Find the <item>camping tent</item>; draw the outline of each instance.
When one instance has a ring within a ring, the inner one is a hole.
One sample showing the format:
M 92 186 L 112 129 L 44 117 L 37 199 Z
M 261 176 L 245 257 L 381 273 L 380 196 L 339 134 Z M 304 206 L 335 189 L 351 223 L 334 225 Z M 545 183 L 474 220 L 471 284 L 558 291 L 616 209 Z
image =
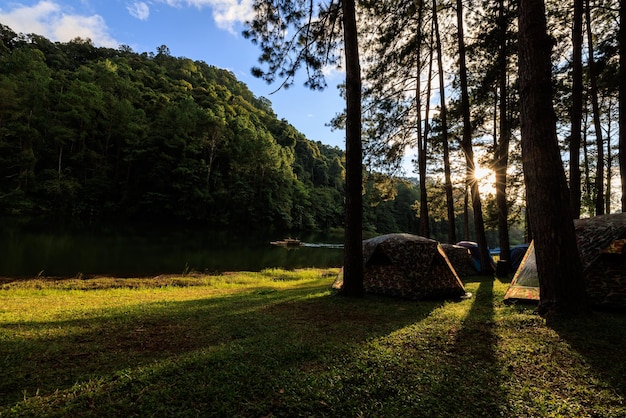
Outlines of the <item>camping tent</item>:
M 583 273 L 587 295 L 592 306 L 608 308 L 626 308 L 626 255 L 622 252 L 626 238 L 626 213 L 618 213 L 573 221 L 576 231 L 578 249 L 583 267 Z M 538 301 L 540 293 L 535 256 L 534 245 L 532 242 L 504 297 L 506 302 L 520 301 Z
M 461 246 L 450 244 L 441 244 L 442 247 L 446 255 L 459 277 L 467 277 L 476 275 L 480 272 L 476 268 L 472 257 L 468 248 Z
M 364 273 L 364 287 L 366 292 L 391 295 L 414 299 L 455 298 L 465 296 L 465 290 L 462 283 L 438 242 L 426 238 L 408 234 L 387 234 L 363 241 Z
M 522 260 L 504 297 L 505 302 L 522 301 L 539 301 L 539 282 L 538 278 L 534 247 L 534 242 L 531 242 Z
M 530 245 L 528 244 L 520 244 L 510 249 L 510 254 L 511 260 L 510 265 L 511 271 L 516 272 L 520 265 Z
M 481 271 L 481 266 L 479 246 L 476 242 L 468 241 L 460 241 L 455 245 L 460 246 L 467 248 L 470 252 L 476 270 L 479 272 Z M 489 261 L 491 265 L 492 270 L 496 271 L 496 264 L 490 254 Z

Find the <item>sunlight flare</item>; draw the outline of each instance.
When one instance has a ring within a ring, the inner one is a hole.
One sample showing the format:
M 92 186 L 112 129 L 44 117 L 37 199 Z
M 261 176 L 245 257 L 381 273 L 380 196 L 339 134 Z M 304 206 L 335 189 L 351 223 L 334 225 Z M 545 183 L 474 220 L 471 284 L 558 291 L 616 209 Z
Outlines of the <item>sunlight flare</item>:
M 474 177 L 478 182 L 481 194 L 481 195 L 485 196 L 490 194 L 495 195 L 496 193 L 496 182 L 495 171 L 491 168 L 479 165 L 476 166 L 474 173 Z

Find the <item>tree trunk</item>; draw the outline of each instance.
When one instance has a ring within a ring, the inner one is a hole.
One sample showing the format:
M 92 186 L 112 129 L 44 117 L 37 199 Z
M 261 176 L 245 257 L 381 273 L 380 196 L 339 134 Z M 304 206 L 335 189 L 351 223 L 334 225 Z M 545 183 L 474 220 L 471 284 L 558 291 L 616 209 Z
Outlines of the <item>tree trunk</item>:
M 450 162 L 449 153 L 447 118 L 447 112 L 444 77 L 442 52 L 441 39 L 438 22 L 437 4 L 436 0 L 433 0 L 433 23 L 435 31 L 439 80 L 440 104 L 441 133 L 442 137 L 444 164 L 445 189 L 447 209 L 448 225 L 448 242 L 452 244 L 457 243 L 455 216 Z
M 535 243 L 536 259 L 541 292 L 538 313 L 549 318 L 555 315 L 587 312 L 586 296 L 569 200 L 569 193 L 558 146 L 556 131 L 556 118 L 552 103 L 551 52 L 551 42 L 546 29 L 545 7 L 543 0 L 520 0 L 519 15 L 519 65 L 522 157 L 530 222 Z
M 423 177 L 423 196 L 421 196 L 420 215 L 420 229 L 423 237 L 430 238 L 430 223 L 428 207 L 428 202 L 426 182 L 427 156 L 428 154 L 429 122 L 431 88 L 432 68 L 433 64 L 432 41 L 433 34 L 431 29 L 431 41 L 429 44 L 429 63 L 427 80 L 426 93 L 425 95 L 426 99 L 424 115 L 424 126 L 419 161 L 420 176 Z M 422 22 L 422 12 L 423 8 L 420 2 L 419 22 Z M 419 47 L 421 50 L 421 41 Z M 418 66 L 420 65 L 418 59 Z M 421 113 L 421 110 L 417 110 Z
M 619 132 L 619 153 L 618 157 L 619 165 L 619 169 L 621 177 L 621 211 L 626 213 L 626 65 L 624 61 L 626 57 L 626 5 L 624 0 L 621 0 L 619 6 L 619 13 L 620 25 L 618 33 L 619 53 L 619 72 L 618 76 L 619 84 L 619 114 L 618 118 Z
M 569 183 L 570 191 L 570 204 L 574 219 L 580 218 L 581 208 L 581 183 L 580 158 L 581 135 L 582 121 L 583 87 L 582 48 L 583 36 L 582 27 L 583 5 L 583 0 L 574 0 L 574 5 L 572 35 L 572 105 L 570 113 L 571 121 L 571 131 L 569 145 L 570 145 L 569 156 L 570 161 L 569 166 L 570 179 Z
M 416 46 L 416 67 L 415 90 L 416 133 L 417 139 L 418 163 L 418 168 L 420 183 L 420 221 L 419 225 L 420 235 L 428 238 L 430 235 L 429 224 L 428 201 L 426 182 L 426 162 L 427 162 L 425 138 L 428 119 L 427 114 L 424 123 L 424 130 L 422 133 L 421 90 L 421 59 L 422 37 L 422 24 L 423 4 L 421 1 L 418 7 L 417 30 L 417 36 L 418 42 Z M 427 95 L 426 100 L 428 106 L 429 97 Z
M 466 182 L 464 194 L 464 204 L 463 208 L 464 218 L 464 227 L 463 225 L 464 239 L 466 240 L 470 240 L 469 216 L 469 197 L 470 193 L 469 188 L 467 182 Z
M 347 296 L 363 296 L 363 262 L 362 239 L 362 219 L 363 215 L 362 200 L 362 154 L 361 131 L 361 85 L 355 5 L 355 0 L 342 0 L 345 57 L 346 83 L 346 168 L 345 221 L 344 264 L 344 277 L 342 293 Z
M 612 172 L 613 164 L 613 155 L 611 147 L 612 129 L 613 125 L 612 124 L 613 120 L 612 115 L 613 105 L 613 101 L 610 97 L 608 100 L 607 117 L 607 130 L 606 153 L 606 164 L 607 168 L 606 173 L 606 182 L 605 205 L 606 214 L 611 214 L 611 202 L 612 186 L 611 186 L 613 174 Z
M 464 152 L 466 161 L 468 176 L 468 186 L 471 193 L 471 197 L 475 227 L 476 239 L 479 248 L 481 267 L 481 274 L 489 274 L 493 273 L 493 269 L 491 265 L 487 242 L 484 225 L 481 200 L 479 190 L 478 182 L 475 176 L 475 167 L 472 143 L 472 132 L 470 120 L 470 108 L 467 81 L 467 69 L 465 59 L 465 49 L 463 23 L 462 0 L 456 0 L 457 14 L 457 25 L 459 56 L 459 72 L 461 91 L 461 103 L 463 122 L 463 132 L 461 142 L 461 146 Z
M 510 261 L 510 246 L 508 226 L 508 209 L 506 185 L 507 185 L 507 175 L 510 135 L 508 119 L 507 55 L 507 25 L 504 11 L 505 7 L 505 0 L 500 0 L 498 17 L 500 29 L 499 62 L 499 123 L 500 139 L 495 149 L 495 162 L 494 166 L 496 179 L 496 203 L 498 210 L 498 225 L 500 252 L 500 259 Z
M 592 103 L 595 134 L 596 138 L 597 156 L 597 163 L 595 185 L 596 192 L 595 195 L 595 215 L 604 215 L 604 149 L 598 97 L 597 78 L 595 61 L 594 56 L 590 10 L 589 0 L 585 0 L 585 7 L 586 23 L 588 47 L 588 64 L 590 76 L 590 98 Z
M 588 151 L 587 130 L 588 123 L 587 122 L 587 113 L 585 113 L 585 119 L 583 133 L 582 138 L 583 160 L 584 182 L 584 194 L 583 199 L 587 212 L 593 214 L 593 191 L 591 186 L 590 171 L 590 167 Z

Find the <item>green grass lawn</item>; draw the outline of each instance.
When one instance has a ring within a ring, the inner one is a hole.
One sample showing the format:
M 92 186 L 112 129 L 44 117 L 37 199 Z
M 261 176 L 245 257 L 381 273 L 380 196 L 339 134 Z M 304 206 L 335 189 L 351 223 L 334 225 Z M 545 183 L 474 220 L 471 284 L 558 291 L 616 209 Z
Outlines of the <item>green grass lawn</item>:
M 279 416 L 390 417 L 626 417 L 626 314 L 596 312 L 588 319 L 573 319 L 549 324 L 533 313 L 534 306 L 505 306 L 501 301 L 508 284 L 499 280 L 472 278 L 465 285 L 474 297 L 459 302 L 429 301 L 418 302 L 371 295 L 358 300 L 338 296 L 330 288 L 338 270 L 312 270 L 295 271 L 271 270 L 258 273 L 236 273 L 213 276 L 163 277 L 148 279 L 0 280 L 0 416 L 183 416 L 256 417 Z

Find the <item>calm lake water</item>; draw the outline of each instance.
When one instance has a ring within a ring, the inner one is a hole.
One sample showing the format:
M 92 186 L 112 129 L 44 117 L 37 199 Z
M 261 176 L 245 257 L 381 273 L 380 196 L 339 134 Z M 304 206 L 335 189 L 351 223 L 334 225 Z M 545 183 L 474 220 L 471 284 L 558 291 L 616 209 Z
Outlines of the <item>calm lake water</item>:
M 121 276 L 136 276 L 166 274 L 178 274 L 191 271 L 208 272 L 235 271 L 257 271 L 267 268 L 339 267 L 343 264 L 342 235 L 325 233 L 291 234 L 304 242 L 304 246 L 292 249 L 271 245 L 270 242 L 285 238 L 285 234 L 257 233 L 181 229 L 176 227 L 134 226 L 114 226 L 93 228 L 25 227 L 4 219 L 0 225 L 0 275 L 9 277 L 42 275 L 51 276 L 74 276 L 80 273 L 87 275 L 97 274 Z

